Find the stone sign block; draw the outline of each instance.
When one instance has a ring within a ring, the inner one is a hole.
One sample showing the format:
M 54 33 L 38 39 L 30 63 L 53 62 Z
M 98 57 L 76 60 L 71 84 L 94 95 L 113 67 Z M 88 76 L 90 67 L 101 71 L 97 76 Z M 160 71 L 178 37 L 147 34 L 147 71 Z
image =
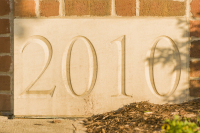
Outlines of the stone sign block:
M 118 109 L 124 105 L 141 101 L 147 101 L 160 104 L 168 102 L 171 103 L 179 103 L 190 99 L 189 94 L 188 77 L 189 43 L 188 24 L 184 18 L 114 18 L 77 18 L 55 19 L 15 19 L 14 24 L 14 116 L 54 116 L 77 117 L 88 116 Z

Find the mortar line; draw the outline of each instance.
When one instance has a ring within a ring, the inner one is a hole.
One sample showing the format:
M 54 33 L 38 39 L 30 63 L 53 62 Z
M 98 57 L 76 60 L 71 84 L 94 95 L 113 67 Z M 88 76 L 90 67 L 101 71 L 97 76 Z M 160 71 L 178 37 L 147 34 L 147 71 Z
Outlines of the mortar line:
M 0 19 L 9 19 L 10 17 L 10 15 L 6 15 L 4 16 L 0 16 Z
M 15 19 L 14 12 L 14 0 L 9 0 L 10 4 L 10 12 L 9 16 L 10 26 L 10 34 L 6 34 L 2 35 L 5 37 L 10 37 L 10 53 L 4 53 L 0 55 L 11 56 L 11 60 L 10 71 L 8 72 L 1 72 L 0 74 L 2 75 L 9 76 L 10 78 L 10 89 L 9 93 L 4 93 L 7 94 L 12 95 L 11 98 L 11 109 L 10 111 L 13 115 L 14 111 L 14 94 L 13 96 L 14 88 L 14 78 L 13 80 L 14 74 L 14 17 Z M 2 93 L 1 91 L 0 93 Z
M 190 80 L 200 80 L 200 77 L 190 77 Z
M 200 37 L 191 37 L 191 42 L 196 41 L 200 41 Z
M 190 57 L 190 61 L 200 61 L 200 58 L 196 58 Z
M 59 16 L 61 17 L 65 16 L 65 1 L 63 0 L 59 0 Z
M 0 94 L 12 95 L 13 94 L 9 91 L 0 91 Z
M 196 21 L 194 20 L 200 20 L 200 18 L 196 17 L 190 17 L 190 20 Z
M 12 53 L 0 53 L 0 56 L 12 56 Z M 11 50 L 12 52 L 12 47 Z
M 187 65 L 187 69 L 188 81 L 192 80 L 191 79 L 190 74 L 190 61 L 193 61 L 194 59 L 190 57 L 190 47 L 191 43 L 190 30 L 190 19 L 191 15 L 190 10 L 190 4 L 191 0 L 186 0 L 186 7 L 185 14 L 186 18 L 187 28 L 188 31 L 187 31 L 189 35 L 188 40 L 189 44 L 188 42 L 187 48 L 188 52 L 187 61 L 188 59 Z
M 40 0 L 35 0 L 36 7 L 35 5 L 35 11 L 36 17 L 40 17 Z
M 65 18 L 74 19 L 89 19 L 93 18 L 98 19 L 103 19 L 101 18 L 106 19 L 131 19 L 135 18 L 133 19 L 139 19 L 137 20 L 146 18 L 148 19 L 150 18 L 150 19 L 154 18 L 152 19 L 156 18 L 154 19 L 164 19 L 162 18 L 169 19 L 174 19 L 174 16 L 161 17 L 157 16 L 122 16 L 124 17 L 120 16 L 110 16 L 112 15 L 106 16 L 92 16 L 91 18 L 91 15 L 87 15 L 79 16 L 75 15 L 71 15 L 69 16 L 60 17 L 58 16 L 48 16 L 50 17 L 41 16 L 40 18 L 32 17 L 26 17 L 20 18 L 22 17 L 17 17 L 14 19 L 61 19 Z M 187 17 L 183 16 L 185 17 L 181 16 L 176 16 L 177 19 L 180 18 L 182 19 Z
M 192 0 L 186 0 L 186 16 L 188 20 L 190 19 L 192 15 L 191 14 L 190 10 L 191 10 L 190 4 Z
M 136 0 L 136 16 L 139 16 L 140 8 L 140 0 Z
M 117 16 L 116 11 L 116 6 L 115 8 L 116 3 L 115 2 L 117 1 L 113 0 L 112 0 L 111 7 L 111 16 Z
M 11 33 L 7 33 L 9 34 L 0 34 L 0 37 L 10 37 L 11 35 Z
M 0 76 L 11 76 L 9 77 L 13 76 L 13 73 L 9 72 L 0 72 Z

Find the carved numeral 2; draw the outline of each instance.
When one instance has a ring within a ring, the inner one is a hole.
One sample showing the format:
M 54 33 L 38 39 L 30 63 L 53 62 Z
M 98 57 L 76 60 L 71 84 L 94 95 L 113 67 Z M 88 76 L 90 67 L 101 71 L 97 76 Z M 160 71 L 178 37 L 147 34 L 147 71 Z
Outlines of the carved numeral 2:
M 55 86 L 50 90 L 38 90 L 32 91 L 30 90 L 33 85 L 35 84 L 45 71 L 49 65 L 52 57 L 52 49 L 51 45 L 47 39 L 43 37 L 39 36 L 33 36 L 29 38 L 26 42 L 22 48 L 21 52 L 22 54 L 26 47 L 26 46 L 32 43 L 35 43 L 40 45 L 43 49 L 45 53 L 45 65 L 44 65 L 42 70 L 35 80 L 31 82 L 21 94 L 21 95 L 24 94 L 48 94 L 52 96 L 53 96 L 54 91 L 56 86 Z

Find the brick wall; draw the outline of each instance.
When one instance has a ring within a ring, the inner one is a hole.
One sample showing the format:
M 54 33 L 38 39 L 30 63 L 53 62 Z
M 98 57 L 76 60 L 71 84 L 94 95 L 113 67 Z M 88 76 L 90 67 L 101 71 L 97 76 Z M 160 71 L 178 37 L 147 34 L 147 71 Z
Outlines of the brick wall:
M 182 16 L 186 15 L 186 0 L 179 1 L 171 0 L 15 0 L 15 17 L 54 17 L 77 16 L 130 16 Z M 196 12 L 197 9 L 191 11 Z
M 12 6 L 14 6 L 14 3 L 10 0 L 0 0 L 0 112 L 6 112 L 11 113 L 13 109 L 13 96 L 12 98 L 13 90 L 13 44 L 13 32 L 12 28 L 13 22 L 13 15 Z
M 191 38 L 190 57 L 190 96 L 200 97 L 200 0 L 134 0 L 0 0 L 0 111 L 12 111 L 12 103 L 13 66 L 13 33 L 12 29 L 13 21 L 13 16 L 19 18 L 44 18 L 46 17 L 55 18 L 76 16 L 81 17 L 104 17 L 102 16 L 109 17 L 130 17 L 141 16 L 162 17 L 183 16 L 187 17 L 190 24 L 190 34 Z M 14 6 L 14 14 L 12 10 Z
M 190 51 L 190 86 L 190 94 L 191 96 L 200 97 L 200 0 L 194 0 L 190 3 L 191 5 L 191 10 L 190 27 L 191 44 Z

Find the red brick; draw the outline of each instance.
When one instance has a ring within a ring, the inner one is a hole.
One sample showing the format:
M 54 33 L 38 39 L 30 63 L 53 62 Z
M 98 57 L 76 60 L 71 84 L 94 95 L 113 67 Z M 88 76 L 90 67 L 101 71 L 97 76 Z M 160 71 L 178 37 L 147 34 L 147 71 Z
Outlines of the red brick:
M 0 72 L 8 72 L 10 70 L 11 62 L 11 56 L 0 56 Z
M 10 77 L 8 76 L 0 76 L 0 91 L 10 91 Z
M 57 0 L 43 0 L 41 1 L 40 2 L 40 8 L 41 16 L 49 17 L 50 16 L 59 16 L 59 1 Z
M 4 94 L 0 94 L 0 111 L 11 111 L 11 95 Z
M 10 41 L 10 37 L 0 37 L 0 53 L 10 53 L 10 44 L 11 46 Z
M 200 41 L 194 41 L 191 43 L 190 52 L 190 57 L 196 58 L 200 58 Z
M 0 0 L 0 16 L 7 15 L 10 13 L 10 4 L 9 0 Z
M 111 15 L 111 0 L 90 0 L 90 15 L 95 16 L 106 16 Z
M 10 33 L 10 24 L 9 19 L 0 19 L 0 34 L 3 34 Z
M 200 61 L 190 61 L 190 77 L 200 77 Z
M 189 92 L 190 90 L 190 96 L 196 97 L 200 97 L 200 80 L 191 80 L 190 83 L 190 87 Z
M 191 12 L 193 15 L 193 17 L 200 17 L 200 0 L 192 0 L 191 5 Z
M 190 36 L 199 37 L 200 37 L 200 21 L 198 20 L 194 21 L 190 21 Z
M 34 0 L 15 0 L 15 16 L 24 17 L 32 17 L 36 16 L 35 11 L 35 7 L 36 5 Z
M 66 16 L 71 15 L 78 15 L 76 16 L 89 15 L 90 13 L 90 9 L 89 11 L 90 7 L 90 4 L 88 0 L 65 0 L 65 6 Z
M 136 14 L 136 0 L 116 0 L 115 4 L 116 8 L 116 12 L 118 16 L 135 16 Z
M 177 1 L 171 0 L 140 0 L 140 16 L 184 16 L 185 14 L 186 7 L 186 3 L 184 2 Z

